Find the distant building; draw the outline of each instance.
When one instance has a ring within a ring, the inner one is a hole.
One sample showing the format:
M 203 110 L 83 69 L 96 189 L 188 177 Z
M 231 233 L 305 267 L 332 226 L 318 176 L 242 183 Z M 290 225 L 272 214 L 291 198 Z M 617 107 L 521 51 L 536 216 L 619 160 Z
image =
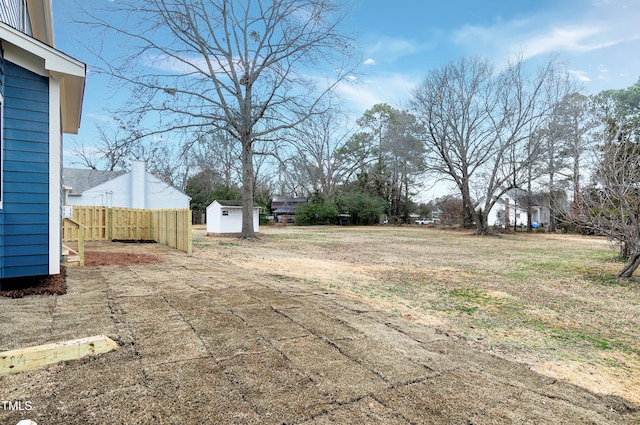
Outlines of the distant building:
M 527 213 L 529 202 L 531 211 L 531 224 L 535 227 L 536 225 L 542 228 L 548 228 L 551 222 L 552 210 L 551 203 L 548 195 L 539 193 L 529 196 L 523 195 L 519 196 L 515 199 L 505 197 L 498 199 L 489 213 L 488 218 L 488 224 L 491 226 L 504 227 L 515 226 L 528 226 Z M 568 207 L 565 194 L 556 194 L 557 200 L 553 210 L 557 211 L 566 211 Z
M 212 234 L 238 234 L 242 232 L 242 211 L 243 213 L 242 201 L 220 200 L 215 200 L 206 208 L 207 233 Z M 259 231 L 259 219 L 260 207 L 253 207 L 253 225 L 255 233 Z
M 308 197 L 274 197 L 271 203 L 271 212 L 276 222 L 280 222 L 284 220 L 285 216 L 288 222 L 294 222 L 296 208 L 299 204 L 308 202 Z
M 181 191 L 159 179 L 145 170 L 145 163 L 141 161 L 133 161 L 131 171 L 105 171 L 82 169 L 64 168 L 63 175 L 66 205 L 97 206 L 148 209 L 175 209 L 190 208 L 190 197 Z
M 504 197 L 497 200 L 487 216 L 487 224 L 490 226 L 499 227 L 503 228 L 516 225 L 519 226 L 526 226 L 528 225 L 526 208 L 518 204 L 512 199 Z

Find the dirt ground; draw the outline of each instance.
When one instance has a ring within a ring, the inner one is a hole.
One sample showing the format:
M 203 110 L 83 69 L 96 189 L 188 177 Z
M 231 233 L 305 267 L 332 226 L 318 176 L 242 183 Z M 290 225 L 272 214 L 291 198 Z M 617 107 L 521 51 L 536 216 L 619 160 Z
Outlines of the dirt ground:
M 539 374 L 526 365 L 477 350 L 467 339 L 452 335 L 438 318 L 388 310 L 391 300 L 358 296 L 338 284 L 372 277 L 372 269 L 380 275 L 387 271 L 384 264 L 363 261 L 338 270 L 334 265 L 351 254 L 333 248 L 327 239 L 326 258 L 312 252 L 297 257 L 259 248 L 262 241 L 238 250 L 245 242 L 229 239 L 213 240 L 197 230 L 193 257 L 155 244 L 90 243 L 87 251 L 106 253 L 106 258 L 138 258 L 138 264 L 100 265 L 67 269 L 66 295 L 38 295 L 15 299 L 0 297 L 0 351 L 104 333 L 119 343 L 121 349 L 98 357 L 66 362 L 44 369 L 0 377 L 0 423 L 14 424 L 25 418 L 41 424 L 346 424 L 631 424 L 640 423 L 640 407 L 622 397 L 595 393 L 566 381 Z M 142 258 L 153 261 L 144 265 Z M 390 262 L 404 261 L 395 257 Z

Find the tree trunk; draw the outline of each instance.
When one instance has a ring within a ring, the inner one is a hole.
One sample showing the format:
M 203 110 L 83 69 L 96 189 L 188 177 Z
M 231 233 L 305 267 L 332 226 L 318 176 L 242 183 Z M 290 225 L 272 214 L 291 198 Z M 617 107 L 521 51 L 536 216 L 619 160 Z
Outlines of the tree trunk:
M 533 232 L 532 213 L 532 166 L 530 160 L 527 166 L 528 167 L 527 186 L 527 211 L 526 209 L 527 217 L 527 232 Z
M 475 211 L 474 217 L 476 224 L 476 235 L 486 235 L 490 234 L 488 223 L 488 216 L 483 210 Z
M 555 212 L 556 210 L 556 195 L 554 191 L 554 187 L 553 180 L 554 176 L 553 173 L 550 173 L 550 186 L 549 184 L 550 189 L 548 202 L 549 212 L 549 230 L 551 233 L 555 233 L 557 229 Z
M 630 244 L 626 244 L 626 246 L 629 250 L 629 256 L 627 262 L 624 267 L 617 276 L 619 278 L 627 278 L 631 277 L 640 264 L 640 240 L 636 240 L 631 247 Z
M 255 230 L 253 224 L 253 188 L 254 184 L 253 180 L 253 156 L 251 139 L 247 140 L 242 140 L 242 168 L 243 172 L 242 201 L 242 224 L 241 237 L 245 239 L 251 239 L 256 237 Z

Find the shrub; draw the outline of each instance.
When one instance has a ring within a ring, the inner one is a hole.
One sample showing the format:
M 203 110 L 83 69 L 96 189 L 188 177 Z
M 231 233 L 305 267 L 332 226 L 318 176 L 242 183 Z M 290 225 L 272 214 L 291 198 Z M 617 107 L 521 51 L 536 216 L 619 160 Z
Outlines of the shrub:
M 334 203 L 327 200 L 321 195 L 316 193 L 311 198 L 309 202 L 297 205 L 296 209 L 295 222 L 299 225 L 316 225 L 331 224 L 335 223 L 337 213 L 337 209 Z

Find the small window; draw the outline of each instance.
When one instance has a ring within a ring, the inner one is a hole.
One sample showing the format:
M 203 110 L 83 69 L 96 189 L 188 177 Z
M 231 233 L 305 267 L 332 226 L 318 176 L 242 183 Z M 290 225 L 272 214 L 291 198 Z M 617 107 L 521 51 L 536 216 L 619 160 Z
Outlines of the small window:
M 227 210 L 223 210 L 222 213 L 223 216 L 227 216 L 229 215 L 229 211 Z

